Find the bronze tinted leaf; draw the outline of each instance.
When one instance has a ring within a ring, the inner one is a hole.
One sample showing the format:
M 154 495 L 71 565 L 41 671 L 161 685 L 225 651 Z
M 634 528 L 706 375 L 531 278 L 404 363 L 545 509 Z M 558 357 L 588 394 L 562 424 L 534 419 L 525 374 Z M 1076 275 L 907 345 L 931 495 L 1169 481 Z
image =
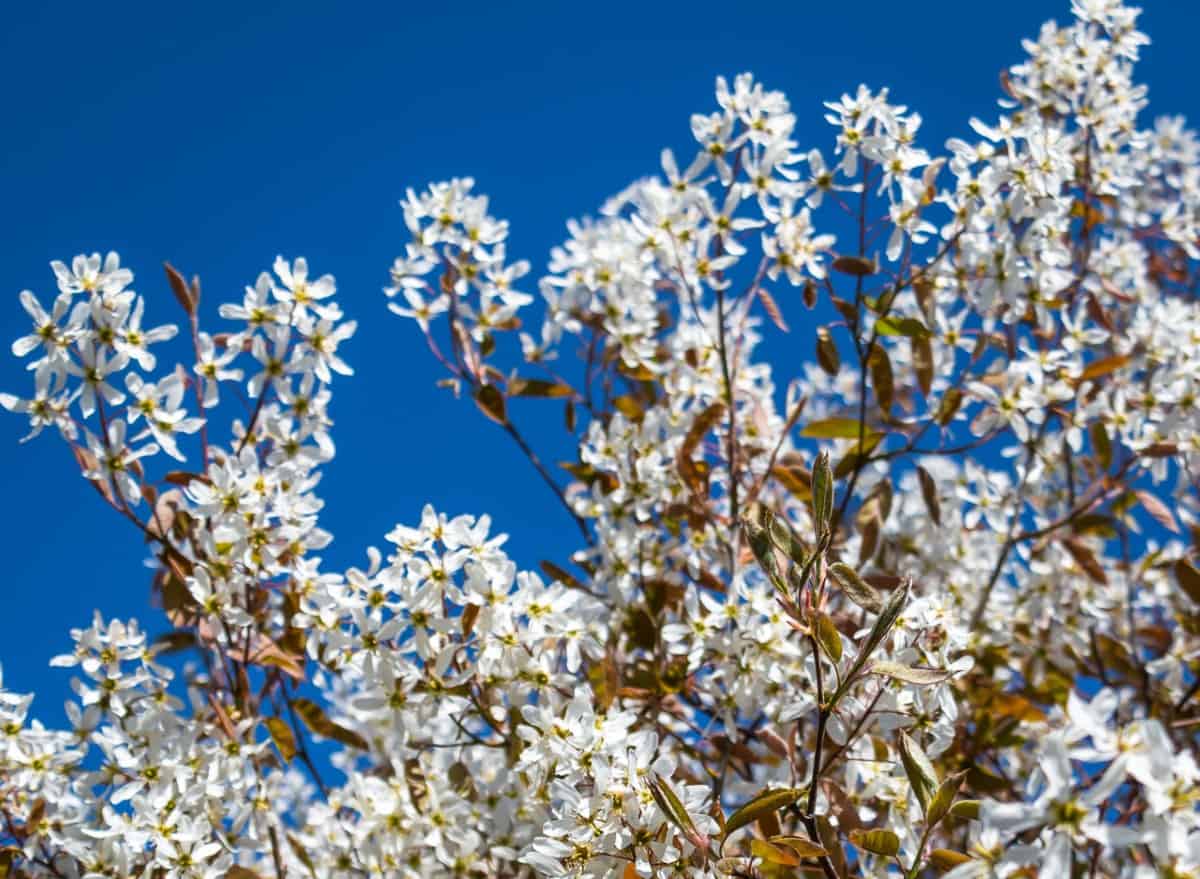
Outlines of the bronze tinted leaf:
M 481 411 L 490 419 L 501 425 L 507 424 L 506 404 L 504 394 L 492 384 L 481 384 L 475 394 L 475 400 Z
M 331 720 L 325 713 L 322 707 L 313 701 L 303 698 L 293 699 L 291 703 L 294 709 L 311 731 L 324 737 L 361 750 L 369 750 L 369 744 L 359 734 L 340 725 Z
M 840 368 L 840 356 L 836 345 L 828 329 L 820 326 L 817 330 L 816 359 L 821 369 L 831 376 L 836 376 Z
M 1200 605 L 1200 572 L 1188 560 L 1180 559 L 1172 566 L 1176 577 L 1181 588 L 1193 602 Z
M 941 526 L 940 505 L 936 483 L 931 475 L 923 467 L 917 466 L 917 471 L 924 503 L 930 516 L 937 525 Z
M 192 292 L 183 276 L 169 263 L 164 261 L 163 266 L 170 287 L 175 297 L 186 313 L 190 315 L 195 311 L 196 305 Z
M 863 277 L 872 275 L 878 270 L 874 261 L 865 257 L 850 255 L 843 255 L 837 257 L 832 263 L 832 268 L 841 273 L 857 277 Z
M 272 739 L 285 761 L 290 761 L 297 753 L 296 741 L 292 730 L 286 721 L 276 716 L 265 717 L 264 722 Z
M 509 381 L 506 388 L 508 396 L 552 398 L 570 397 L 575 393 L 570 386 L 558 382 L 517 377 Z
M 892 406 L 894 395 L 894 382 L 892 366 L 886 350 L 877 345 L 869 357 L 868 365 L 870 370 L 872 384 L 880 407 L 885 414 L 889 412 Z

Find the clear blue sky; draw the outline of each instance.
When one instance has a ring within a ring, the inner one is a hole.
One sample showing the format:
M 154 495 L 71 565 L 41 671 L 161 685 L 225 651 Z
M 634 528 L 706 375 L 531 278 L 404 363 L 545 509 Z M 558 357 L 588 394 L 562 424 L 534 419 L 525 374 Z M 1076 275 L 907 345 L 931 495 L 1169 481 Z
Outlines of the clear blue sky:
M 211 324 L 217 302 L 235 297 L 278 253 L 307 256 L 315 269 L 337 275 L 340 300 L 360 330 L 344 351 L 359 373 L 335 388 L 337 456 L 321 487 L 335 544 L 325 556 L 337 565 L 353 563 L 397 521 L 414 522 L 426 500 L 447 512 L 490 512 L 521 564 L 561 555 L 576 537 L 563 513 L 504 435 L 433 384 L 440 375 L 413 326 L 386 313 L 381 288 L 404 236 L 398 201 L 407 187 L 454 175 L 472 175 L 493 198 L 493 212 L 512 221 L 510 255 L 528 257 L 539 272 L 569 217 L 586 213 L 638 175 L 655 172 L 661 146 L 689 149 L 688 115 L 711 109 L 713 76 L 751 70 L 770 87 L 786 90 L 798 115 L 800 142 L 829 149 L 832 131 L 821 119 L 821 103 L 865 81 L 924 114 L 926 146 L 965 132 L 969 115 L 994 116 L 998 72 L 1021 56 L 1019 38 L 1034 35 L 1044 17 L 1068 18 L 1069 0 L 972 5 L 953 0 L 837 3 L 663 4 L 643 3 L 562 4 L 430 4 L 238 3 L 172 4 L 22 3 L 9 5 L 0 34 L 0 99 L 6 131 L 0 149 L 0 201 L 6 218 L 0 238 L 0 351 L 28 326 L 15 294 L 28 286 L 48 301 L 54 284 L 48 260 L 115 248 L 134 270 L 153 317 L 176 321 L 177 309 L 161 279 L 162 259 L 202 276 Z M 69 677 L 45 666 L 96 607 L 111 615 L 138 615 L 158 631 L 163 622 L 147 605 L 148 578 L 138 537 L 104 506 L 74 470 L 63 444 L 50 434 L 21 447 L 22 419 L 0 416 L 0 483 L 5 487 L 0 659 L 8 688 L 41 690 L 40 711 L 56 717 Z M 1194 4 L 1151 0 L 1142 24 L 1153 39 L 1140 68 L 1151 89 L 1151 112 L 1197 115 L 1194 37 L 1200 16 Z M 7 355 L 0 362 L 0 389 L 27 393 L 30 377 Z M 549 417 L 534 420 L 546 430 L 558 429 L 558 409 Z

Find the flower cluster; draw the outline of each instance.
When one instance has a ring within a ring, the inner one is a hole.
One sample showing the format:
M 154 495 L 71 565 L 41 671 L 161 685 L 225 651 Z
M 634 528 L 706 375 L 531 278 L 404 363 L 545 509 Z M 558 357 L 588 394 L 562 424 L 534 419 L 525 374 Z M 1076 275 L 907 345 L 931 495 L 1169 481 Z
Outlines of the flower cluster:
M 202 332 L 199 282 L 166 272 L 190 331 L 143 327 L 144 304 L 115 255 L 52 264 L 60 291 L 49 309 L 22 292 L 34 328 L 12 350 L 32 360 L 33 397 L 0 396 L 0 404 L 63 436 L 82 474 L 153 548 L 156 590 L 171 628 L 152 644 L 135 624 L 94 622 L 59 663 L 78 667 L 69 730 L 49 730 L 30 715 L 30 698 L 0 690 L 0 864 L 32 876 L 748 877 L 1180 877 L 1200 875 L 1200 303 L 1200 140 L 1175 116 L 1142 125 L 1137 11 L 1115 0 L 1075 0 L 1069 25 L 1046 24 L 1005 76 L 998 119 L 973 119 L 941 149 L 916 143 L 922 117 L 867 86 L 826 105 L 830 144 L 800 144 L 787 98 L 745 74 L 716 81 L 716 108 L 690 117 L 694 146 L 575 222 L 535 284 L 529 262 L 507 258 L 508 228 L 466 177 L 408 193 L 402 205 L 409 240 L 391 268 L 388 309 L 415 323 L 451 386 L 518 445 L 578 533 L 533 570 L 518 570 L 486 516 L 446 516 L 427 506 L 417 526 L 397 526 L 363 566 L 331 571 L 317 555 L 330 543 L 314 488 L 334 449 L 329 412 L 332 378 L 352 373 L 337 351 L 355 330 L 334 301 L 335 281 L 283 260 L 219 313 L 234 330 Z M 552 472 L 517 417 L 525 404 L 560 406 L 574 459 Z M 182 366 L 158 370 L 175 335 L 191 338 Z

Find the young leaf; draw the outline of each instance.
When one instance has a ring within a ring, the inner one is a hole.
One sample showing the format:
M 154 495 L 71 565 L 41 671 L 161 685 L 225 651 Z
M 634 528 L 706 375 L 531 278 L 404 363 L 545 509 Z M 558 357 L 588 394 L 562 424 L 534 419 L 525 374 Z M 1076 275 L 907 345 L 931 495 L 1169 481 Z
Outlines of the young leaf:
M 931 669 L 917 668 L 891 661 L 876 661 L 868 668 L 868 673 L 882 675 L 906 683 L 923 686 L 935 684 L 948 679 L 952 673 L 943 669 Z
M 828 859 L 832 865 L 836 876 L 840 879 L 847 879 L 849 872 L 845 849 L 841 841 L 839 828 L 835 828 L 827 816 L 819 815 L 814 818 L 817 834 L 817 838 L 826 850 Z
M 883 600 L 877 591 L 868 584 L 849 566 L 841 562 L 837 562 L 830 566 L 830 571 L 847 597 L 860 607 L 872 613 L 879 613 L 883 606 Z
M 906 604 L 908 598 L 909 586 L 907 582 L 890 594 L 864 644 L 864 661 L 884 639 Z
M 873 274 L 878 270 L 874 261 L 866 257 L 853 255 L 842 255 L 835 258 L 832 263 L 832 268 L 836 271 L 856 277 L 865 277 Z
M 969 856 L 963 853 L 943 848 L 931 850 L 928 861 L 941 873 L 946 873 L 956 867 L 972 860 Z
M 917 466 L 917 472 L 923 500 L 930 515 L 936 525 L 941 526 L 940 506 L 936 484 L 932 476 L 923 467 Z
M 763 504 L 755 502 L 746 511 L 742 519 L 742 526 L 749 545 L 759 565 L 775 587 L 784 594 L 788 593 L 786 582 L 780 572 L 770 529 L 775 515 Z
M 273 741 L 285 761 L 290 761 L 297 753 L 296 741 L 292 730 L 286 721 L 276 716 L 266 717 L 264 722 Z
M 952 805 L 950 809 L 950 814 L 956 817 L 971 820 L 979 820 L 980 800 L 960 800 Z
M 290 833 L 286 833 L 286 838 L 292 851 L 313 877 L 317 876 L 315 866 L 308 852 L 296 836 Z
M 762 791 L 731 814 L 726 822 L 724 835 L 727 839 L 733 832 L 757 820 L 761 817 L 797 802 L 804 794 L 807 789 L 785 788 Z
M 369 744 L 357 733 L 333 722 L 325 713 L 321 706 L 310 700 L 302 698 L 292 699 L 292 706 L 302 719 L 307 727 L 313 732 L 324 737 L 361 750 L 369 750 Z
M 932 389 L 934 366 L 932 346 L 928 337 L 919 337 L 911 339 L 911 357 L 914 371 L 918 386 L 924 395 L 928 396 Z
M 778 305 L 768 291 L 760 285 L 756 287 L 754 291 L 763 305 L 764 309 L 778 329 L 785 333 L 789 332 L 789 328 Z
M 827 852 L 824 847 L 806 836 L 794 834 L 774 836 L 767 841 L 779 846 L 786 846 L 791 849 L 802 859 L 814 859 L 826 856 Z
M 892 831 L 876 829 L 878 830 L 858 830 L 850 833 L 850 839 L 858 847 L 875 854 L 886 857 L 893 857 L 899 852 L 900 842 L 899 837 Z
M 1076 563 L 1094 582 L 1101 584 L 1108 584 L 1108 579 L 1106 573 L 1091 549 L 1079 541 L 1071 538 L 1064 538 L 1060 541 Z
M 894 394 L 894 383 L 893 372 L 890 359 L 885 349 L 880 346 L 876 346 L 868 360 L 872 383 L 880 409 L 886 414 L 891 410 Z
M 930 337 L 930 332 L 919 320 L 910 317 L 886 316 L 877 319 L 874 326 L 875 332 L 880 335 L 895 336 L 903 336 L 911 338 L 926 338 Z
M 677 452 L 676 458 L 678 471 L 686 484 L 697 495 L 703 494 L 706 480 L 693 458 L 695 451 L 700 445 L 705 437 L 720 420 L 725 410 L 723 403 L 718 402 L 712 404 L 696 416 Z
M 835 706 L 841 697 L 855 681 L 874 651 L 886 636 L 907 602 L 910 583 L 906 582 L 889 595 L 873 626 L 842 681 L 828 703 Z
M 481 384 L 475 393 L 475 400 L 481 411 L 489 418 L 499 424 L 503 425 L 507 423 L 506 407 L 504 395 L 494 386 L 489 384 Z
M 665 780 L 657 776 L 647 779 L 651 793 L 657 804 L 669 820 L 676 825 L 689 841 L 700 848 L 708 848 L 708 839 L 698 830 L 679 797 Z
M 557 382 L 517 377 L 509 381 L 506 388 L 508 396 L 551 398 L 570 397 L 574 392 L 570 386 Z
M 770 863 L 794 867 L 799 866 L 800 858 L 794 853 L 788 850 L 774 845 L 767 841 L 756 838 L 751 840 L 750 846 L 752 855 Z
M 848 418 L 829 418 L 811 422 L 801 429 L 800 436 L 819 439 L 858 439 L 860 432 L 859 423 L 856 419 Z M 866 429 L 863 433 L 871 433 L 871 429 Z
M 949 776 L 939 785 L 930 801 L 927 816 L 927 821 L 930 826 L 936 826 L 949 812 L 966 773 L 960 772 Z
M 1085 368 L 1077 379 L 1079 383 L 1109 374 L 1127 365 L 1131 359 L 1130 355 L 1115 355 L 1094 361 Z
M 233 865 L 224 873 L 224 879 L 262 879 L 260 874 L 247 868 L 237 865 Z
M 1163 501 L 1149 491 L 1143 490 L 1136 490 L 1135 495 L 1149 514 L 1160 524 L 1165 528 L 1174 533 L 1179 533 L 1179 528 L 1173 512 Z
M 776 549 L 784 553 L 795 565 L 804 566 L 807 560 L 803 546 L 786 520 L 778 516 L 772 516 L 768 526 L 768 535 Z
M 936 772 L 928 758 L 918 744 L 902 731 L 899 734 L 899 749 L 903 766 L 913 791 L 927 816 L 930 811 L 930 803 L 939 786 L 939 780 Z
M 1200 573 L 1187 559 L 1180 559 L 1175 562 L 1173 569 L 1177 580 L 1180 586 L 1193 602 L 1200 605 Z
M 813 468 L 812 487 L 812 508 L 815 524 L 819 535 L 824 535 L 828 532 L 833 506 L 833 485 L 834 479 L 830 467 L 828 452 L 822 452 L 818 456 Z
M 950 424 L 961 407 L 963 399 L 962 391 L 954 387 L 948 389 L 939 402 L 935 415 L 938 424 L 944 427 Z
M 192 315 L 196 308 L 196 303 L 192 291 L 183 277 L 170 263 L 164 261 L 163 266 L 170 287 L 176 299 L 188 315 Z
M 1102 468 L 1106 471 L 1111 468 L 1113 458 L 1111 442 L 1103 421 L 1097 419 L 1089 426 L 1088 433 L 1094 450 Z
M 836 664 L 841 660 L 843 650 L 841 636 L 832 620 L 827 614 L 817 613 L 815 621 L 815 636 L 822 650 L 831 661 Z
M 818 327 L 817 334 L 816 357 L 818 364 L 828 375 L 836 377 L 840 368 L 840 359 L 837 347 L 828 329 L 824 327 Z

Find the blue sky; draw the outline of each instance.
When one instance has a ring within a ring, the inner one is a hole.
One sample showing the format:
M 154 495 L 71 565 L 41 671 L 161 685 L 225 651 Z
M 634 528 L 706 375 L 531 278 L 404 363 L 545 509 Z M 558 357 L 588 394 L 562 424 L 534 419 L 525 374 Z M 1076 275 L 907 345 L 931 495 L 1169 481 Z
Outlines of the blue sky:
M 361 324 L 344 352 L 359 374 L 336 385 L 333 412 L 339 453 L 320 486 L 335 544 L 325 556 L 335 565 L 356 564 L 396 521 L 415 522 L 426 500 L 448 513 L 490 512 L 519 562 L 531 566 L 574 546 L 571 524 L 511 443 L 473 409 L 433 386 L 440 375 L 413 326 L 387 314 L 380 290 L 404 237 L 398 201 L 407 187 L 455 175 L 472 175 L 492 197 L 493 213 L 511 220 L 510 254 L 529 258 L 539 273 L 567 218 L 586 213 L 638 175 L 655 172 L 661 147 L 688 150 L 688 115 L 711 109 L 713 76 L 751 70 L 770 87 L 786 91 L 799 118 L 798 137 L 804 147 L 832 144 L 820 105 L 861 83 L 891 86 L 893 98 L 923 113 L 925 145 L 965 132 L 967 117 L 994 115 L 998 72 L 1020 58 L 1019 38 L 1034 35 L 1044 17 L 1068 18 L 1068 1 L 971 4 L 958 2 L 814 4 L 793 2 L 746 5 L 706 3 L 506 4 L 396 4 L 236 3 L 18 4 L 7 9 L 0 37 L 0 103 L 7 125 L 0 156 L 0 201 L 5 213 L 0 281 L 0 342 L 27 332 L 16 293 L 30 287 L 48 301 L 54 286 L 48 260 L 115 248 L 136 273 L 155 323 L 179 318 L 158 266 L 165 259 L 203 279 L 209 323 L 216 326 L 215 303 L 235 298 L 277 254 L 306 255 L 316 271 L 336 274 L 342 307 Z M 67 694 L 65 675 L 46 668 L 47 659 L 67 646 L 67 628 L 88 623 L 93 608 L 162 625 L 147 603 L 148 578 L 138 537 L 106 508 L 76 473 L 63 445 L 50 434 L 22 447 L 20 418 L 0 417 L 0 479 L 8 494 L 0 547 L 7 569 L 0 595 L 5 685 L 16 690 L 41 690 L 40 708 L 53 711 Z M 1153 40 L 1140 69 L 1151 89 L 1151 113 L 1197 114 L 1192 67 L 1198 8 L 1156 0 L 1141 21 Z M 0 363 L 0 389 L 23 394 L 31 384 L 22 367 L 6 355 Z M 532 411 L 536 433 L 560 430 L 557 407 L 551 417 Z

